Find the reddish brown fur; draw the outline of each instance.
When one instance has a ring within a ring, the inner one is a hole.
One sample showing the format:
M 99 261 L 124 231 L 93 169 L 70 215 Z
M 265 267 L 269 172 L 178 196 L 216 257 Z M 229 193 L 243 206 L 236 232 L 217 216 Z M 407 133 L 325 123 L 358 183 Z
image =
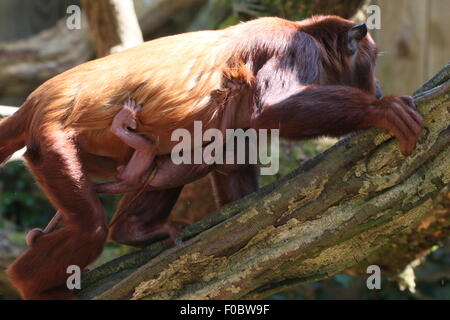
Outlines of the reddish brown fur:
M 280 128 L 282 136 L 298 139 L 324 135 L 339 135 L 373 126 L 385 127 L 398 137 L 402 151 L 411 152 L 420 131 L 420 116 L 414 111 L 412 102 L 406 98 L 390 97 L 377 100 L 374 96 L 375 81 L 373 73 L 377 49 L 369 35 L 359 42 L 357 55 L 349 55 L 345 48 L 347 33 L 354 24 L 338 17 L 318 17 L 297 23 L 277 18 L 263 18 L 219 31 L 208 31 L 178 35 L 152 41 L 127 51 L 84 64 L 51 79 L 33 92 L 17 114 L 0 123 L 0 163 L 21 146 L 27 146 L 26 158 L 32 173 L 55 207 L 62 213 L 66 228 L 45 235 L 9 267 L 8 274 L 24 298 L 74 298 L 65 287 L 67 265 L 75 264 L 83 268 L 93 261 L 100 252 L 106 237 L 106 217 L 89 177 L 109 179 L 115 177 L 117 165 L 126 165 L 133 151 L 109 131 L 111 121 L 125 100 L 130 98 L 142 105 L 137 130 L 140 134 L 159 138 L 159 169 L 151 189 L 175 188 L 171 191 L 148 191 L 134 201 L 134 205 L 140 208 L 136 215 L 127 210 L 122 218 L 125 225 L 133 219 L 152 230 L 151 218 L 142 216 L 142 212 L 155 210 L 162 220 L 170 210 L 182 184 L 220 168 L 213 166 L 185 166 L 171 167 L 167 155 L 175 143 L 170 141 L 170 133 L 177 128 L 192 129 L 194 120 L 203 120 L 205 128 L 220 128 L 227 119 L 235 119 L 226 127 L 243 128 Z M 225 189 L 219 199 L 221 205 L 256 189 L 253 168 L 229 176 L 215 176 L 215 190 Z M 228 81 L 239 85 L 242 91 L 235 103 L 227 104 Z M 238 194 L 229 192 L 234 180 L 243 183 Z M 126 237 L 132 243 L 134 234 L 125 229 Z M 155 209 L 150 199 L 161 201 Z M 125 228 L 115 225 L 118 235 Z M 139 229 L 139 236 L 146 232 Z

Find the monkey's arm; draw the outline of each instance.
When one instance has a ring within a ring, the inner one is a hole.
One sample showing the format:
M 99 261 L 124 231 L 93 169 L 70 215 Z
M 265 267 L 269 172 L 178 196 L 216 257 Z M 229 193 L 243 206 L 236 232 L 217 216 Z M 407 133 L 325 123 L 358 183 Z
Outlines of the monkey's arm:
M 370 94 L 355 88 L 343 86 L 308 86 L 287 98 L 276 103 L 265 103 L 263 99 L 258 107 L 256 105 L 252 117 L 252 127 L 257 128 L 279 128 L 281 137 L 300 139 L 317 137 L 324 135 L 338 137 L 353 132 L 374 127 L 378 127 L 389 130 L 398 139 L 401 152 L 407 155 L 413 151 L 421 130 L 422 117 L 416 110 L 412 98 L 392 96 L 383 98 L 379 100 Z
M 137 105 L 135 101 L 131 100 L 127 100 L 124 105 L 122 110 L 115 116 L 110 130 L 125 143 L 135 150 L 129 162 L 124 166 L 118 168 L 118 173 L 117 177 L 119 181 L 115 182 L 99 184 L 96 185 L 96 191 L 100 193 L 120 194 L 139 189 L 147 180 L 152 171 L 151 169 L 156 153 L 158 145 L 156 141 L 150 141 L 136 133 L 129 130 L 136 129 L 137 125 L 136 120 L 136 115 L 140 110 L 141 106 Z
M 315 85 L 320 81 L 316 76 L 322 72 L 317 64 L 307 64 L 308 60 L 306 55 L 305 59 L 299 58 L 296 62 L 295 67 L 291 69 L 285 67 L 290 60 L 280 60 L 276 57 L 268 61 L 257 74 L 256 81 L 256 93 L 252 107 L 251 124 L 252 128 L 280 129 L 280 136 L 285 138 L 302 139 L 312 138 L 320 136 L 330 136 L 339 137 L 349 133 L 374 127 L 380 127 L 388 130 L 395 135 L 399 142 L 400 150 L 404 153 L 411 153 L 420 134 L 422 117 L 416 110 L 414 103 L 411 97 L 390 96 L 377 99 L 374 94 L 357 88 L 339 85 Z M 309 59 L 313 60 L 314 54 Z

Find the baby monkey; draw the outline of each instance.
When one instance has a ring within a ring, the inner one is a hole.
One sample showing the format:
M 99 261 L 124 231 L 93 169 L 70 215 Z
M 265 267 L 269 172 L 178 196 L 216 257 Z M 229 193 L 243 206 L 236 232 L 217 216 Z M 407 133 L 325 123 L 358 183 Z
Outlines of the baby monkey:
M 158 140 L 156 137 L 151 139 L 146 138 L 134 132 L 137 127 L 137 113 L 141 110 L 141 106 L 137 104 L 134 100 L 128 99 L 124 104 L 121 110 L 117 113 L 112 122 L 110 129 L 119 139 L 129 146 L 134 149 L 134 151 L 129 161 L 126 165 L 118 167 L 116 179 L 119 181 L 96 184 L 95 188 L 98 193 L 113 194 L 120 194 L 136 190 L 143 187 L 150 180 L 155 167 L 154 162 L 158 145 Z M 44 229 L 36 228 L 29 231 L 26 237 L 26 242 L 28 246 L 32 246 L 40 236 L 54 231 L 62 219 L 59 210 Z
M 136 190 L 143 186 L 147 181 L 151 175 L 158 146 L 158 141 L 157 137 L 150 138 L 150 140 L 132 131 L 137 128 L 137 113 L 141 110 L 141 106 L 137 104 L 134 100 L 129 99 L 124 103 L 123 107 L 114 118 L 110 130 L 120 139 L 126 144 L 135 150 L 127 165 L 118 167 L 117 182 L 112 182 L 97 184 L 95 188 L 98 193 L 115 194 L 120 194 Z
M 137 128 L 137 115 L 142 107 L 133 100 L 128 98 L 124 103 L 122 108 L 114 117 L 110 128 L 111 132 L 127 145 L 135 150 L 128 163 L 117 168 L 117 181 L 95 184 L 96 193 L 113 194 L 122 194 L 136 190 L 161 186 L 172 187 L 192 182 L 218 167 L 213 164 L 191 165 L 182 166 L 173 164 L 170 158 L 165 157 L 158 165 L 159 174 L 155 176 L 156 168 L 156 157 L 159 144 L 159 139 L 155 136 L 142 136 L 133 131 Z M 218 89 L 212 94 L 212 98 L 224 103 L 223 110 L 227 110 L 218 128 L 225 135 L 225 130 L 233 125 L 234 117 L 237 112 L 241 84 L 228 81 L 223 89 Z M 55 230 L 62 219 L 58 211 L 47 226 L 43 229 L 37 228 L 33 229 L 27 234 L 26 239 L 28 246 L 32 246 L 39 237 Z M 227 172 L 227 164 L 220 167 L 223 172 Z M 174 186 L 169 185 L 174 182 Z

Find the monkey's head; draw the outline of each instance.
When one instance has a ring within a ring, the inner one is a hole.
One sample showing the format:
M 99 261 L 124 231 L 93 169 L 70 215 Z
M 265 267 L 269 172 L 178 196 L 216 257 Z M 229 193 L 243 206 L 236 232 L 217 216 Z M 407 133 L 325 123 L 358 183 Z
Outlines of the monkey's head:
M 354 22 L 335 16 L 317 16 L 299 23 L 302 31 L 307 33 L 314 37 L 320 47 L 322 64 L 324 69 L 323 84 L 353 86 L 376 95 L 380 94 L 375 75 L 375 71 L 376 59 L 378 55 L 378 50 L 376 45 L 369 33 L 366 24 L 355 24 Z

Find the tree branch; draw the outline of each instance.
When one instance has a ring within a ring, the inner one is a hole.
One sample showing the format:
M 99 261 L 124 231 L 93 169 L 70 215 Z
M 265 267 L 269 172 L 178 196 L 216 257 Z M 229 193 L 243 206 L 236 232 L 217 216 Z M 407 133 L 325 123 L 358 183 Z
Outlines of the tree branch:
M 22 97 L 26 96 L 42 83 L 60 73 L 89 60 L 95 55 L 89 40 L 89 34 L 84 13 L 80 30 L 69 30 L 66 26 L 66 17 L 62 18 L 55 26 L 27 39 L 0 44 L 0 96 Z M 155 0 L 147 4 L 143 1 L 136 2 L 143 33 L 148 34 L 155 32 L 167 22 L 171 16 L 190 5 L 202 2 L 206 0 Z M 128 26 L 131 32 L 123 32 L 119 31 L 117 37 L 105 38 L 108 43 L 111 39 L 128 47 L 135 43 L 139 42 L 141 33 L 135 21 L 135 16 L 116 14 L 117 11 L 112 13 L 113 18 L 109 19 L 111 11 L 103 7 L 104 1 L 85 1 L 95 7 L 97 2 L 103 11 L 97 11 L 98 16 L 106 18 L 106 27 L 113 27 L 114 21 Z M 131 12 L 128 1 L 114 0 L 118 8 L 125 6 L 124 12 Z M 98 21 L 94 21 L 90 23 L 96 25 Z M 114 16 L 119 20 L 113 20 Z
M 92 51 L 90 47 L 87 34 L 84 29 L 78 30 L 69 30 L 66 26 L 66 20 L 62 19 L 52 28 L 41 32 L 33 37 L 15 42 L 0 44 L 0 96 L 21 96 L 26 95 L 31 92 L 38 86 L 48 79 L 68 69 L 86 61 L 92 57 Z M 82 26 L 86 25 L 83 20 Z
M 425 224 L 433 213 L 433 200 L 442 188 L 450 183 L 450 64 L 414 97 L 419 109 L 424 116 L 424 129 L 419 143 L 414 153 L 406 158 L 400 154 L 396 141 L 391 135 L 376 129 L 344 139 L 331 149 L 315 158 L 276 183 L 268 186 L 189 227 L 183 232 L 184 244 L 171 248 L 160 241 L 143 250 L 116 259 L 90 272 L 84 279 L 80 297 L 102 299 L 220 299 L 261 298 L 295 284 L 324 279 L 349 268 L 363 265 L 374 257 L 382 261 L 379 254 L 410 237 L 421 238 L 429 249 L 440 237 L 429 237 L 429 230 L 438 229 L 445 238 L 450 234 L 449 224 L 438 219 L 433 223 Z

